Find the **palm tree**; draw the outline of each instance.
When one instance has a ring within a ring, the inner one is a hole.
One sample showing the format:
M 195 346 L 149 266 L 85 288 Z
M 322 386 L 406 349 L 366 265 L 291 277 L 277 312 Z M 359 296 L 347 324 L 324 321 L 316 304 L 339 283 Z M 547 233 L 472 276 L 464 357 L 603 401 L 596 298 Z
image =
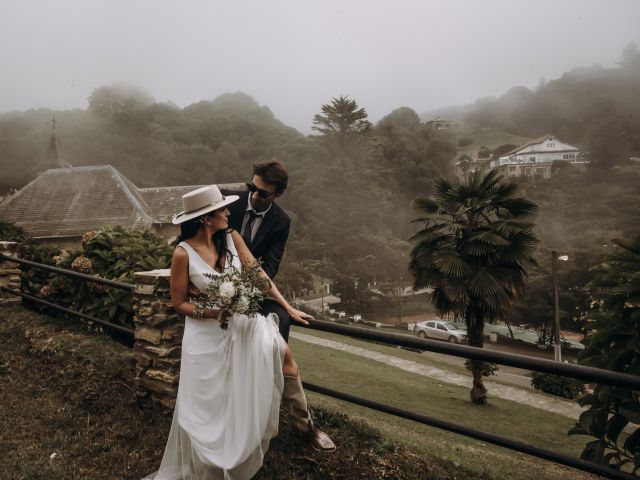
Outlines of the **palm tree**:
M 515 298 L 523 293 L 526 275 L 525 264 L 535 264 L 533 254 L 537 240 L 533 230 L 538 205 L 519 196 L 517 185 L 503 180 L 494 170 L 484 176 L 478 172 L 472 174 L 464 181 L 440 179 L 436 181 L 436 197 L 415 199 L 412 206 L 421 217 L 413 221 L 423 224 L 423 228 L 410 239 L 414 243 L 409 267 L 414 277 L 414 289 L 433 288 L 432 302 L 440 315 L 459 315 L 465 318 L 468 332 L 469 344 L 475 347 L 483 347 L 483 329 L 486 321 L 492 322 L 505 314 Z M 486 389 L 482 381 L 483 362 L 472 361 L 473 386 L 470 399 L 477 404 L 486 404 Z

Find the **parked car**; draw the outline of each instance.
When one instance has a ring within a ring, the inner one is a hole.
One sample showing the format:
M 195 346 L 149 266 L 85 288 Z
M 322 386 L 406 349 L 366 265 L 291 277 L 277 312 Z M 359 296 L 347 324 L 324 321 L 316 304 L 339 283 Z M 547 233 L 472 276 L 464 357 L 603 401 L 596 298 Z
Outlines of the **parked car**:
M 427 321 L 417 322 L 413 331 L 422 338 L 429 338 L 443 340 L 453 343 L 467 343 L 468 338 L 466 329 L 461 328 L 449 321 Z

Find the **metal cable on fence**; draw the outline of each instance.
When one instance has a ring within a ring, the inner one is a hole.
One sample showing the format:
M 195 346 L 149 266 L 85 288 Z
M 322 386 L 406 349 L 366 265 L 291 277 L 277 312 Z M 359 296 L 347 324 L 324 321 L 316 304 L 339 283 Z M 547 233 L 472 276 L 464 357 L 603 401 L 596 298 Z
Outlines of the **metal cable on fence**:
M 640 391 L 640 377 L 624 373 L 536 358 L 504 352 L 486 351 L 481 348 L 462 345 L 457 345 L 385 332 L 376 332 L 371 330 L 326 321 L 314 320 L 306 328 L 384 343 L 390 345 L 430 351 L 470 359 L 496 363 L 523 369 L 566 376 L 594 383 L 601 383 Z M 338 399 L 434 427 L 548 460 L 584 471 L 614 479 L 631 480 L 638 478 L 630 474 L 572 457 L 560 454 L 524 443 L 442 420 L 415 413 L 306 382 L 302 385 L 309 390 Z M 0 258 L 24 265 L 121 289 L 134 290 L 134 285 L 105 279 L 0 254 Z M 29 300 L 94 322 L 103 326 L 134 336 L 134 330 L 102 320 L 1 285 L 0 289 Z
M 637 480 L 637 477 L 627 473 L 615 470 L 590 462 L 544 449 L 518 441 L 446 421 L 411 412 L 384 404 L 303 381 L 304 388 L 330 397 L 366 407 L 371 409 L 458 434 L 527 454 L 587 472 L 618 480 Z
M 0 258 L 12 262 L 34 268 L 51 272 L 100 284 L 115 288 L 126 290 L 133 290 L 135 285 L 127 283 L 116 281 L 72 271 L 49 265 L 22 259 L 6 255 L 0 253 Z
M 47 306 L 61 311 L 96 323 L 111 329 L 134 336 L 134 330 L 115 324 L 97 318 L 56 304 L 24 293 L 4 286 L 0 286 L 0 289 L 8 292 L 14 295 L 19 296 L 33 302 L 45 305 Z
M 423 339 L 406 335 L 375 331 L 359 327 L 355 327 L 326 321 L 314 320 L 305 328 L 339 334 L 356 338 L 380 342 L 391 345 L 442 353 L 449 355 L 505 365 L 530 370 L 570 377 L 594 383 L 601 383 L 640 391 L 640 376 L 619 372 L 543 359 L 505 352 L 488 351 L 481 348 L 454 344 L 433 340 Z

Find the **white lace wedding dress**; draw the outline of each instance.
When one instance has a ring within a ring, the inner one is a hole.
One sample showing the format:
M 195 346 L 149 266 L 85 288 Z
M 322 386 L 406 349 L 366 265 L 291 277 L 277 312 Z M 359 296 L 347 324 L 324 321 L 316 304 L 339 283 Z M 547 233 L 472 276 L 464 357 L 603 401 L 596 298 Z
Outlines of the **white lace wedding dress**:
M 270 440 L 277 434 L 280 403 L 283 386 L 282 364 L 285 343 L 278 331 L 277 316 L 247 315 L 233 314 L 227 330 L 223 330 L 215 319 L 196 320 L 186 316 L 182 350 L 179 390 L 171 428 L 160 469 L 144 480 L 241 480 L 251 478 L 260 468 Z M 210 280 L 202 274 L 218 274 L 185 241 L 178 245 L 187 251 L 189 258 L 189 279 L 199 289 L 203 291 Z M 237 268 L 241 266 L 232 238 L 228 234 L 227 241 L 232 257 L 231 265 Z

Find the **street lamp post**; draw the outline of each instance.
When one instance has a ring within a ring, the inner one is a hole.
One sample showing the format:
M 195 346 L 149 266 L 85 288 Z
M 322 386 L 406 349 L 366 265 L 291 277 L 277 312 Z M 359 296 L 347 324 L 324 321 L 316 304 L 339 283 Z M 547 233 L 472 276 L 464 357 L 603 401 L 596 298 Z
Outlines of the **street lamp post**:
M 561 353 L 560 329 L 559 310 L 559 292 L 557 274 L 557 260 L 567 261 L 569 257 L 565 255 L 558 257 L 557 253 L 554 249 L 551 253 L 552 259 L 552 276 L 554 300 L 554 320 L 555 324 L 554 347 L 554 357 L 555 361 L 562 362 Z
M 321 317 L 323 321 L 325 319 L 324 300 L 324 287 L 325 265 L 326 258 L 325 249 L 325 245 L 324 243 L 322 244 L 323 250 L 322 271 L 321 276 L 322 274 L 321 283 Z

